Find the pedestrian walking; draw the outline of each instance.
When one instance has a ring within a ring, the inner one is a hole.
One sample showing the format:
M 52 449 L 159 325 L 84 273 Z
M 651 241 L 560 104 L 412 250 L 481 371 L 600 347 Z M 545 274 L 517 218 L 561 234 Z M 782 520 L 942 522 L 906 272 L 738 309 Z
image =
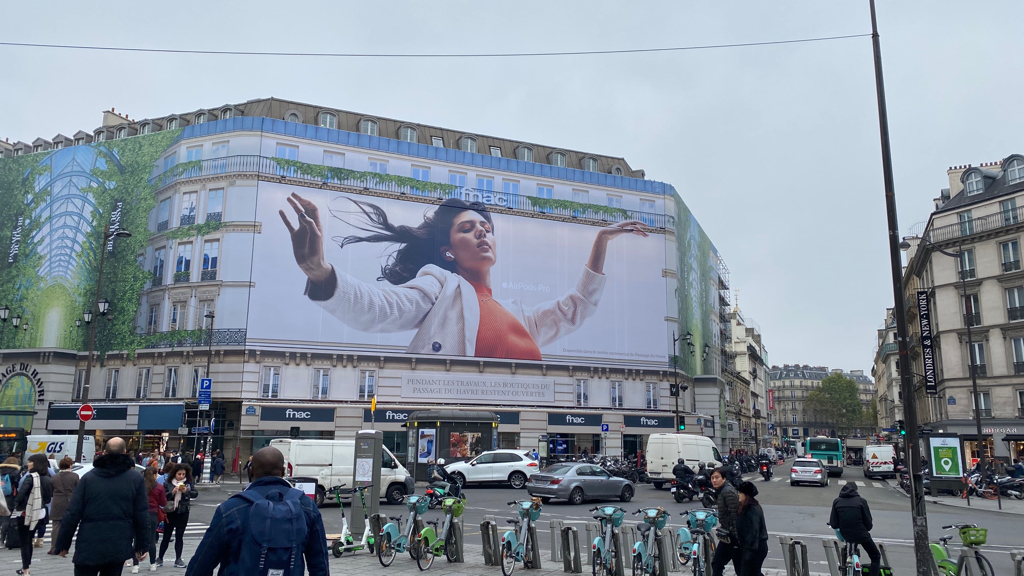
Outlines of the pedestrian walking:
M 250 484 L 253 480 L 252 463 L 253 457 L 254 456 L 250 455 L 244 467 L 244 470 L 247 474 L 248 481 Z
M 157 482 L 157 470 L 154 465 L 145 470 L 144 479 L 148 502 L 148 517 L 147 532 L 149 536 L 149 544 L 148 555 L 150 562 L 150 571 L 157 571 L 157 558 L 156 549 L 158 536 L 157 529 L 163 509 L 167 503 L 164 487 Z M 131 572 L 135 574 L 139 573 L 140 559 L 136 556 L 133 560 L 133 567 Z
M 191 467 L 184 464 L 175 464 L 164 485 L 167 501 L 165 508 L 166 516 L 164 534 L 160 547 L 157 566 L 162 566 L 164 557 L 173 535 L 175 539 L 175 558 L 174 567 L 179 568 L 186 567 L 182 559 L 184 532 L 189 518 L 190 500 L 196 498 L 198 494 L 194 487 L 194 481 Z
M 198 453 L 191 462 L 190 467 L 190 473 L 199 476 L 201 480 L 203 469 L 203 453 Z
M 762 508 L 756 498 L 758 491 L 757 487 L 749 481 L 745 481 L 737 488 L 740 505 L 737 523 L 737 530 L 739 538 L 739 545 L 742 551 L 741 564 L 738 576 L 759 576 L 765 559 L 768 553 L 768 533 Z
M 51 536 L 51 547 L 47 554 L 56 555 L 59 551 L 57 547 L 57 537 L 64 514 L 69 505 L 74 491 L 79 481 L 79 476 L 70 470 L 74 462 L 69 456 L 65 456 L 58 464 L 59 472 L 51 480 L 53 492 L 50 513 L 52 525 Z
M 263 576 L 269 574 L 284 576 L 302 576 L 307 569 L 309 576 L 329 576 L 328 553 L 322 517 L 312 500 L 283 480 L 285 469 L 283 453 L 272 447 L 264 447 L 252 457 L 253 482 L 243 492 L 234 495 L 217 508 L 210 525 L 190 562 L 184 576 L 212 576 L 219 565 L 218 576 Z
M 154 451 L 154 455 L 158 460 L 158 466 L 161 468 L 165 465 L 166 461 L 164 457 L 164 454 L 159 452 L 160 451 Z
M 93 470 L 82 477 L 74 491 L 69 505 L 62 518 L 60 531 L 56 536 L 59 555 L 65 558 L 78 531 L 73 559 L 75 576 L 119 576 L 126 560 L 135 557 L 144 558 L 149 547 L 147 527 L 148 521 L 148 505 L 144 480 L 135 470 L 134 460 L 127 454 L 124 440 L 118 437 L 108 439 L 103 454 L 95 458 Z
M 834 500 L 828 524 L 839 532 L 843 540 L 858 544 L 868 555 L 871 561 L 869 568 L 869 576 L 880 576 L 880 552 L 871 537 L 870 531 L 873 527 L 873 522 L 867 501 L 859 495 L 856 485 L 852 482 L 844 485 L 838 498 Z
M 49 475 L 46 457 L 42 454 L 32 454 L 29 458 L 28 469 L 21 481 L 16 499 L 16 504 L 15 516 L 18 522 L 18 528 L 21 545 L 22 568 L 16 573 L 26 575 L 30 574 L 30 567 L 32 559 L 34 543 L 33 536 L 38 524 L 47 517 L 47 508 L 52 498 L 52 490 L 51 479 Z
M 212 462 L 211 471 L 213 477 L 212 479 L 214 483 L 219 484 L 221 483 L 223 475 L 225 471 L 225 461 L 222 452 L 218 451 L 215 456 Z
M 726 565 L 731 561 L 737 574 L 741 574 L 742 551 L 738 544 L 737 521 L 739 510 L 739 498 L 735 487 L 728 480 L 729 472 L 727 468 L 723 466 L 714 469 L 711 475 L 711 482 L 717 493 L 717 506 L 719 518 L 719 527 L 715 529 L 720 543 L 715 549 L 712 561 L 712 576 L 722 576 Z
M 0 518 L 0 546 L 10 549 L 20 548 L 20 541 L 16 545 L 18 533 L 13 512 L 16 507 L 16 501 L 17 487 L 20 481 L 20 464 L 16 457 L 8 457 L 0 466 L 0 488 L 9 512 L 8 514 Z

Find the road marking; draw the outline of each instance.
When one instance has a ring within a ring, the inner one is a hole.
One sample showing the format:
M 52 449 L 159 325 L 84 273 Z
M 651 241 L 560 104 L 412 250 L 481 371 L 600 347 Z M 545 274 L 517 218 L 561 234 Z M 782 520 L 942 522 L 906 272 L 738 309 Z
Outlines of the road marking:
M 860 481 L 855 481 L 855 484 L 860 487 L 864 487 L 866 486 L 864 482 Z
M 782 478 L 781 477 L 777 477 L 772 479 L 772 482 L 778 482 L 782 480 Z
M 887 484 L 879 483 L 880 482 L 875 482 L 873 483 L 876 488 L 886 488 L 887 486 Z
M 845 485 L 848 482 L 845 480 L 839 479 L 841 480 L 837 480 L 837 484 L 841 486 Z

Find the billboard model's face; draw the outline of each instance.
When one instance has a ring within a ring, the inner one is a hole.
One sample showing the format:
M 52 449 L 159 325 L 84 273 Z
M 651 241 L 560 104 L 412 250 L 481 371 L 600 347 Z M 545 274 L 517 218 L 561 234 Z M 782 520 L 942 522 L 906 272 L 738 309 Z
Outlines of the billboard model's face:
M 465 210 L 457 215 L 449 232 L 449 244 L 441 248 L 443 259 L 456 263 L 457 272 L 468 279 L 475 280 L 489 276 L 490 270 L 497 260 L 497 242 L 490 223 L 478 212 L 471 210 Z

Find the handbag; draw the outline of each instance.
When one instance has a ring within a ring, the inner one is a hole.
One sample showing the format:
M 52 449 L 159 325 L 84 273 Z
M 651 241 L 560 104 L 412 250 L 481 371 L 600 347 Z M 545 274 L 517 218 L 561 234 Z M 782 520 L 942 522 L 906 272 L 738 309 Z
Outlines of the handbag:
M 157 512 L 158 523 L 161 523 L 165 521 L 167 517 L 166 513 L 162 507 L 158 507 Z

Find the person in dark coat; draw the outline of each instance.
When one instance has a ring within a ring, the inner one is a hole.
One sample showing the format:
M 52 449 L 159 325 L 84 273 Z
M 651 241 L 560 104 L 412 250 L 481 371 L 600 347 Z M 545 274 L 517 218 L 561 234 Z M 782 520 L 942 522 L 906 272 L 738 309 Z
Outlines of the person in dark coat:
M 729 480 L 729 471 L 727 467 L 723 466 L 715 469 L 711 474 L 711 483 L 717 491 L 717 506 L 719 517 L 719 527 L 715 530 L 719 540 L 712 561 L 712 576 L 722 576 L 725 568 L 731 560 L 737 574 L 741 572 L 742 551 L 738 544 L 737 521 L 740 503 L 736 489 Z
M 184 464 L 175 464 L 167 478 L 164 485 L 166 498 L 168 503 L 165 509 L 167 513 L 167 518 L 165 522 L 164 536 L 161 542 L 157 566 L 162 566 L 164 557 L 173 534 L 175 538 L 175 549 L 176 557 L 174 568 L 185 568 L 186 566 L 182 559 L 184 532 L 189 518 L 190 500 L 196 498 L 198 494 L 194 487 L 194 482 L 191 468 Z
M 13 515 L 15 507 L 17 488 L 21 478 L 19 461 L 14 457 L 8 457 L 0 466 L 0 483 L 6 484 L 6 488 L 2 491 L 6 504 L 12 515 L 0 518 L 0 546 L 6 547 L 8 540 L 8 533 L 9 531 L 16 535 L 17 531 L 16 521 Z M 11 538 L 11 548 L 19 547 L 14 544 L 15 538 Z
M 762 565 L 768 554 L 768 534 L 763 511 L 755 497 L 758 493 L 756 486 L 748 481 L 744 481 L 738 488 L 740 507 L 737 522 L 737 529 L 739 540 L 739 545 L 742 551 L 742 560 L 738 576 L 760 576 Z
M 48 554 L 55 555 L 59 552 L 56 546 L 60 525 L 75 488 L 79 482 L 79 476 L 70 470 L 74 461 L 66 455 L 58 464 L 59 472 L 51 481 L 53 489 L 53 494 L 50 513 L 52 525 L 51 538 L 51 546 Z
M 22 568 L 16 573 L 29 575 L 33 551 L 33 535 L 39 523 L 46 519 L 47 507 L 50 503 L 52 498 L 52 487 L 48 469 L 48 462 L 46 456 L 42 454 L 34 454 L 29 457 L 27 470 L 21 480 L 16 498 L 14 516 L 17 520 L 21 546 Z
M 107 441 L 104 454 L 95 458 L 93 470 L 83 476 L 75 490 L 62 520 L 57 540 L 57 548 L 61 557 L 66 557 L 77 529 L 78 533 L 73 560 L 76 576 L 89 575 L 119 574 L 125 561 L 136 556 L 143 559 L 149 546 L 148 519 L 148 501 L 144 480 L 135 470 L 134 460 L 126 454 L 126 446 L 123 439 L 115 437 Z
M 873 524 L 868 502 L 858 494 L 856 485 L 848 482 L 841 490 L 838 498 L 834 500 L 831 511 L 829 524 L 832 528 L 837 529 L 844 540 L 858 544 L 868 555 L 871 561 L 869 568 L 869 576 L 879 576 L 881 555 L 870 534 Z
M 218 451 L 214 457 L 211 467 L 211 473 L 213 477 L 212 479 L 214 483 L 219 484 L 221 483 L 222 477 L 225 471 L 225 461 L 222 452 Z

